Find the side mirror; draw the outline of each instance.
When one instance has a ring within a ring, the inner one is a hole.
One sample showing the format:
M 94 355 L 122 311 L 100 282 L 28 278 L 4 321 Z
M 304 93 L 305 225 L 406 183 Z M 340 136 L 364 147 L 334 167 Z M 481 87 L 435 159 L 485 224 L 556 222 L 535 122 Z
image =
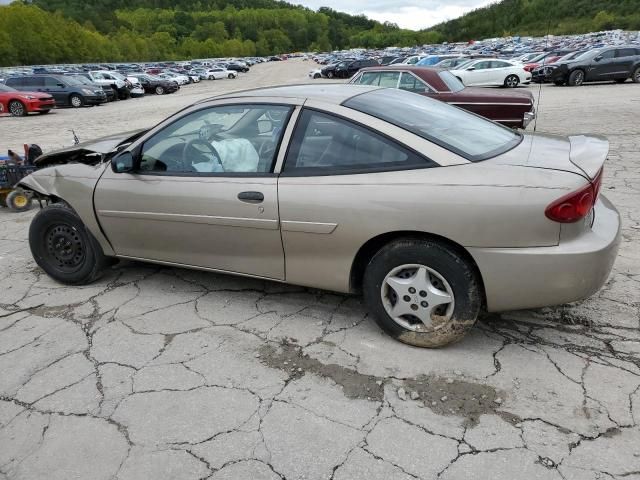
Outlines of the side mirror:
M 469 71 L 473 71 L 477 68 L 473 67 L 470 67 L 466 70 Z
M 57 83 L 58 88 L 59 87 L 64 88 L 67 87 L 62 83 Z
M 595 57 L 594 60 L 594 61 L 598 62 L 602 60 L 603 56 L 602 58 L 602 55 L 599 55 Z
M 128 151 L 126 151 L 120 154 L 119 154 L 112 158 L 111 163 L 111 167 L 114 173 L 126 173 L 134 171 L 134 159 L 132 153 Z

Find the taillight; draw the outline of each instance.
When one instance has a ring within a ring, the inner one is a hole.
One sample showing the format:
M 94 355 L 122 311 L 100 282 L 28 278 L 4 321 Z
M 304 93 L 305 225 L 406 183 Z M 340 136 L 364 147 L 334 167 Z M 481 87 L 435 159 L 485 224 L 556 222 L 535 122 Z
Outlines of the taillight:
M 602 181 L 603 169 L 600 170 L 593 181 L 577 191 L 570 193 L 551 203 L 545 211 L 545 215 L 551 220 L 561 223 L 574 223 L 586 217 L 594 206 L 597 200 Z

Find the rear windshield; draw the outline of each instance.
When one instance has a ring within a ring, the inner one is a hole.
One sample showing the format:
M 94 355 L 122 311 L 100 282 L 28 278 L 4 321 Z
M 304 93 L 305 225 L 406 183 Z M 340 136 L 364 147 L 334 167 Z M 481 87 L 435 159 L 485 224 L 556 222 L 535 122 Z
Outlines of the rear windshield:
M 448 71 L 442 71 L 438 73 L 440 77 L 447 86 L 451 92 L 459 92 L 465 88 L 464 84 L 456 77 Z
M 377 89 L 351 98 L 344 102 L 345 106 L 388 122 L 417 135 L 474 162 L 488 159 L 512 149 L 521 142 L 523 136 L 508 128 L 461 109 L 433 99 L 396 89 Z

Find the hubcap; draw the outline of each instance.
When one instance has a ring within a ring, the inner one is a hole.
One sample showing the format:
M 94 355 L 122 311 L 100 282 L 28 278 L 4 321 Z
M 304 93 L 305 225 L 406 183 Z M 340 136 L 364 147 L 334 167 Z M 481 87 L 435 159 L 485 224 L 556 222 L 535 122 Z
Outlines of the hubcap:
M 10 109 L 12 114 L 16 116 L 20 116 L 23 114 L 24 110 L 23 106 L 19 103 L 18 102 L 14 102 L 13 104 L 12 102 Z
M 581 85 L 583 81 L 583 75 L 581 72 L 576 75 L 576 83 L 577 85 Z
M 81 100 L 77 97 L 73 97 L 72 100 L 72 105 L 75 107 L 79 107 L 81 104 Z
M 48 231 L 45 237 L 46 245 L 46 250 L 49 262 L 55 267 L 63 272 L 68 273 L 75 271 L 81 266 L 85 258 L 85 248 L 81 237 L 76 229 L 68 225 L 61 224 L 52 226 Z
M 383 306 L 391 318 L 402 327 L 414 331 L 430 331 L 438 329 L 450 320 L 455 306 L 453 291 L 444 277 L 431 268 L 418 264 L 408 264 L 394 268 L 385 278 L 381 287 L 381 294 Z
M 18 208 L 22 208 L 26 206 L 28 201 L 27 197 L 23 195 L 18 195 L 13 199 L 14 205 Z
M 507 81 L 507 85 L 510 87 L 515 87 L 517 84 L 517 80 L 513 77 L 509 77 Z

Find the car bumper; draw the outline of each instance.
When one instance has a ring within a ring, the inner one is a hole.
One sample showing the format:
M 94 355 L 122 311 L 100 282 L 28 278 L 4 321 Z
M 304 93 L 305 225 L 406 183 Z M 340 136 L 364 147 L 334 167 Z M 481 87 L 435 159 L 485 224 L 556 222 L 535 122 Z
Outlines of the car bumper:
M 619 212 L 605 197 L 601 196 L 595 208 L 595 219 L 591 229 L 574 239 L 560 242 L 558 246 L 548 247 L 520 248 L 468 248 L 482 275 L 485 289 L 488 311 L 493 312 L 543 307 L 563 304 L 587 298 L 597 292 L 607 280 L 617 255 L 621 236 L 621 225 Z
M 26 106 L 28 112 L 38 112 L 47 111 L 55 108 L 55 100 L 51 99 L 46 101 L 32 101 L 27 103 Z
M 96 105 L 101 104 L 107 102 L 107 98 L 106 94 L 102 94 L 104 95 L 86 95 L 84 96 L 85 104 L 90 105 Z
M 525 129 L 531 122 L 535 120 L 536 116 L 535 110 L 533 110 L 529 112 L 525 112 L 523 115 L 523 119 L 522 128 Z

